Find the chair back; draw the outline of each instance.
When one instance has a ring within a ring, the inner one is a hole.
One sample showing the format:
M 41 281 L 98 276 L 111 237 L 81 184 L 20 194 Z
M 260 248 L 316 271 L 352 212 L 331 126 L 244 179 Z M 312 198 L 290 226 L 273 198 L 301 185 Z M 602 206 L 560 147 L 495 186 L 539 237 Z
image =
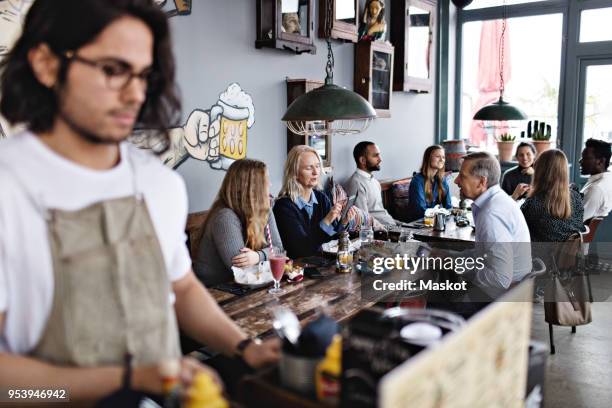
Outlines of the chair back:
M 592 242 L 596 232 L 599 225 L 602 221 L 604 217 L 595 217 L 591 218 L 586 226 L 586 231 L 581 234 L 582 236 L 582 240 L 584 243 L 588 243 Z
M 208 215 L 209 210 L 188 214 L 186 226 L 187 244 L 190 254 L 192 260 L 197 253 L 198 248 L 202 237 L 204 232 L 204 224 Z
M 582 237 L 580 233 L 574 233 L 567 240 L 559 244 L 555 254 L 554 255 L 554 261 L 556 264 L 559 271 L 575 270 L 579 265 L 579 264 L 582 259 Z

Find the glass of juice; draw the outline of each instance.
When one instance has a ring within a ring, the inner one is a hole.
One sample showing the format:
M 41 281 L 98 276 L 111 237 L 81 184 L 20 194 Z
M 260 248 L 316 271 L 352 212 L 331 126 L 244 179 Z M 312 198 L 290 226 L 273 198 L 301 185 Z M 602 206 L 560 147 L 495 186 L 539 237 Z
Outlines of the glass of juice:
M 274 281 L 274 287 L 267 292 L 274 294 L 279 294 L 283 292 L 280 286 L 280 282 L 282 279 L 284 272 L 285 263 L 287 258 L 286 255 L 286 251 L 283 250 L 277 247 L 273 247 L 271 251 L 269 259 L 272 273 Z

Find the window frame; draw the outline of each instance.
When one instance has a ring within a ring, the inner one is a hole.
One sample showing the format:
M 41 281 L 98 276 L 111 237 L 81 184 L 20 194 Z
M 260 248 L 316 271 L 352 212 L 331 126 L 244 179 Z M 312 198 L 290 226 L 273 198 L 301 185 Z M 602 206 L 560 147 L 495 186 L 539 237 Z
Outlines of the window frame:
M 582 10 L 608 7 L 612 7 L 612 0 L 546 0 L 537 2 L 506 6 L 506 18 L 536 16 L 550 14 L 562 14 L 562 26 L 560 80 L 559 86 L 557 139 L 558 147 L 564 151 L 576 168 L 581 153 L 580 149 L 581 143 L 578 126 L 582 119 L 578 117 L 579 110 L 578 103 L 580 91 L 584 85 L 584 79 L 580 79 L 580 68 L 585 61 L 598 60 L 611 57 L 612 41 L 604 41 L 584 43 L 579 43 L 580 25 L 580 14 Z M 463 24 L 468 22 L 501 19 L 504 14 L 504 6 L 497 6 L 472 10 L 457 10 L 455 33 L 456 44 L 455 51 L 455 69 L 453 134 L 458 138 L 461 131 L 462 50 Z M 578 172 L 574 169 L 572 176 L 574 182 L 582 182 Z M 448 107 L 448 100 L 445 106 L 441 106 L 438 112 L 443 113 Z M 444 118 L 439 117 L 440 129 L 444 128 Z M 442 140 L 442 134 L 438 132 L 438 142 Z

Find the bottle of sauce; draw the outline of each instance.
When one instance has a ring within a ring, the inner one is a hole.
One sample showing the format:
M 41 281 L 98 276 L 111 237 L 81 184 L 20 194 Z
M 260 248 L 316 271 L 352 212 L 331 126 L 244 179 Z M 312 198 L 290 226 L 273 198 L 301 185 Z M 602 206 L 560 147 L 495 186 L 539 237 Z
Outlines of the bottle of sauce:
M 163 407 L 166 408 L 181 408 L 181 388 L 179 380 L 180 370 L 180 362 L 176 359 L 170 359 L 164 361 L 159 364 L 159 371 L 162 381 L 162 386 L 164 398 Z
M 326 356 L 317 366 L 315 374 L 315 381 L 317 397 L 319 401 L 329 403 L 333 405 L 337 405 L 339 401 L 340 389 L 341 364 L 342 344 L 341 336 L 336 334 L 326 352 Z
M 340 235 L 338 242 L 337 263 L 337 272 L 342 273 L 350 273 L 352 270 L 352 265 L 353 257 L 350 251 L 350 242 L 349 235 L 347 231 L 342 231 Z
M 187 402 L 184 408 L 229 408 L 229 405 L 222 395 L 221 389 L 211 376 L 205 373 L 198 373 L 195 377 L 193 382 L 187 393 Z

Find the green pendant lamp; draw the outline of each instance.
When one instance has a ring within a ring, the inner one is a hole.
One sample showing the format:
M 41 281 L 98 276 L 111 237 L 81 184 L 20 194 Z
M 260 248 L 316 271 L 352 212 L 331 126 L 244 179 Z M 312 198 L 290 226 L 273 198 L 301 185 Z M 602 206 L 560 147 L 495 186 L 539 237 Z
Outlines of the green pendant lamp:
M 485 106 L 475 113 L 473 119 L 476 120 L 500 121 L 517 120 L 524 120 L 528 119 L 527 115 L 523 111 L 507 102 L 503 100 L 503 93 L 501 93 L 498 101 Z
M 473 118 L 475 120 L 498 121 L 521 120 L 525 120 L 529 118 L 523 111 L 507 102 L 503 100 L 504 86 L 503 68 L 504 66 L 504 49 L 506 25 L 506 5 L 504 0 L 504 6 L 502 27 L 502 31 L 500 41 L 500 96 L 498 101 L 485 106 L 476 112 Z
M 376 116 L 376 112 L 370 103 L 360 95 L 352 91 L 333 84 L 333 76 L 334 58 L 330 40 L 333 11 L 330 6 L 326 16 L 325 29 L 328 54 L 325 83 L 322 87 L 317 88 L 300 96 L 290 105 L 282 118 L 291 132 L 300 135 L 355 134 L 364 131 Z

